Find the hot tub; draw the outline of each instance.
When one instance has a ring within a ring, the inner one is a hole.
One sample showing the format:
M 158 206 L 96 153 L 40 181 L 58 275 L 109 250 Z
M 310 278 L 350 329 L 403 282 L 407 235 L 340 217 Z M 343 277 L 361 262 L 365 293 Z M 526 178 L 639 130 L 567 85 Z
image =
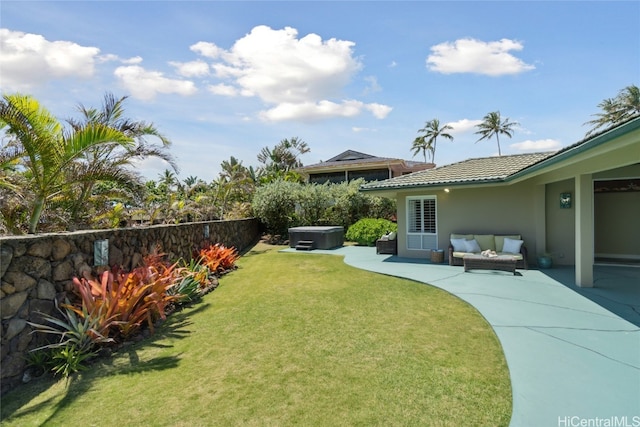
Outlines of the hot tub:
M 302 242 L 309 242 L 310 247 L 307 249 L 329 249 L 342 246 L 344 242 L 344 227 L 340 226 L 306 226 L 302 227 L 288 228 L 290 247 L 297 247 Z

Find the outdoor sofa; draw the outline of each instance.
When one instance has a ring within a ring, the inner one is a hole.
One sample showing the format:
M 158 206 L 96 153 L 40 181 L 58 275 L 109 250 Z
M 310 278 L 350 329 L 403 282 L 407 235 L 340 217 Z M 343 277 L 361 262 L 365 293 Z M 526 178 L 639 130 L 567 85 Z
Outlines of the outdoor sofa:
M 495 252 L 497 256 L 506 255 L 513 256 L 516 260 L 516 267 L 522 269 L 528 269 L 527 254 L 527 250 L 520 235 L 516 234 L 499 235 L 489 234 L 451 234 L 449 248 L 449 265 L 456 266 L 464 266 L 464 255 L 481 255 L 482 252 L 490 250 Z

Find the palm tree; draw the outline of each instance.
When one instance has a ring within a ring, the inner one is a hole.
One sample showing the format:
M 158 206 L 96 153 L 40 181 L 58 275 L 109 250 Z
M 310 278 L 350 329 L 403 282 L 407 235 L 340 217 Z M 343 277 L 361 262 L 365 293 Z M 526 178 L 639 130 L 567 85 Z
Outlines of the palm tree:
M 499 156 L 501 156 L 501 151 L 499 139 L 499 135 L 503 134 L 511 138 L 513 131 L 513 127 L 519 124 L 516 122 L 509 122 L 509 118 L 502 119 L 499 111 L 489 113 L 484 117 L 482 122 L 475 126 L 480 130 L 474 133 L 482 135 L 476 142 L 476 143 L 484 139 L 489 139 L 495 135 L 497 140 Z
M 29 233 L 35 233 L 46 203 L 74 183 L 81 182 L 86 176 L 68 173 L 76 170 L 77 163 L 90 151 L 102 147 L 120 146 L 131 147 L 133 142 L 131 138 L 119 131 L 103 124 L 90 122 L 67 131 L 58 120 L 33 97 L 19 94 L 7 95 L 0 101 L 0 124 L 6 127 L 5 133 L 10 139 L 9 145 L 16 148 L 24 168 L 24 175 L 28 180 L 28 186 L 33 195 L 33 204 L 30 208 Z
M 423 152 L 425 164 L 426 162 L 426 153 L 428 150 L 431 154 L 431 161 L 434 162 L 435 156 L 437 138 L 442 137 L 453 141 L 453 136 L 445 132 L 454 128 L 447 124 L 441 127 L 438 119 L 433 119 L 426 122 L 424 127 L 417 131 L 424 134 L 415 138 L 412 148 L 415 157 L 421 150 Z
M 180 187 L 180 183 L 173 171 L 169 170 L 170 169 L 165 169 L 162 174 L 158 174 L 158 185 L 165 187 L 167 191 L 172 191 L 175 186 L 176 188 Z
M 127 147 L 115 146 L 114 145 L 97 147 L 86 152 L 82 162 L 78 164 L 79 172 L 82 176 L 91 174 L 95 179 L 85 181 L 75 189 L 75 194 L 68 199 L 76 201 L 70 207 L 72 223 L 77 223 L 79 212 L 87 212 L 84 208 L 88 199 L 92 197 L 96 183 L 104 180 L 117 183 L 121 192 L 131 195 L 142 190 L 142 178 L 135 170 L 133 161 L 153 157 L 160 158 L 168 163 L 174 171 L 178 170 L 175 160 L 166 150 L 172 143 L 167 137 L 160 133 L 153 123 L 147 123 L 143 121 L 134 121 L 125 117 L 124 104 L 127 97 L 116 98 L 112 93 L 106 93 L 103 102 L 101 109 L 88 108 L 80 104 L 77 108 L 83 116 L 81 120 L 68 119 L 67 121 L 75 130 L 89 123 L 98 123 L 116 129 L 135 141 L 135 145 Z M 147 137 L 155 137 L 161 142 L 160 146 L 148 144 Z
M 299 158 L 300 156 L 309 152 L 310 150 L 307 143 L 297 137 L 289 139 L 283 139 L 272 150 L 265 146 L 258 155 L 258 162 L 265 164 L 265 169 L 269 172 L 287 172 L 303 165 Z
M 604 126 L 620 123 L 640 114 L 640 88 L 634 85 L 630 85 L 621 90 L 615 98 L 608 98 L 602 101 L 598 106 L 603 112 L 595 114 L 596 119 L 584 123 L 593 126 L 585 135 L 587 137 L 595 133 L 595 131 Z
M 414 157 L 422 151 L 424 158 L 424 162 L 427 163 L 426 153 L 428 150 L 431 154 L 433 151 L 432 141 L 425 139 L 427 138 L 423 135 L 415 138 L 412 144 L 411 150 Z
M 0 149 L 0 234 L 8 232 L 15 234 L 21 234 L 20 225 L 24 223 L 24 218 L 27 211 L 27 201 L 24 196 L 25 179 L 19 171 L 21 151 L 18 147 L 12 146 L 7 146 Z

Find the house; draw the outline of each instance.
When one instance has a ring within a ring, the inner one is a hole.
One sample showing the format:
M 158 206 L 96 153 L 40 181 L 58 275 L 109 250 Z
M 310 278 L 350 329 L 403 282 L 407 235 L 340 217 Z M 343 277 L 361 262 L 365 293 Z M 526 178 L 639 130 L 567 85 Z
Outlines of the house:
M 377 180 L 383 180 L 435 167 L 434 163 L 414 162 L 400 159 L 379 157 L 351 150 L 348 150 L 326 161 L 300 168 L 300 172 L 309 175 L 308 181 L 312 183 L 324 183 L 326 182 L 337 183 L 354 180 L 360 178 L 364 178 L 366 182 Z
M 578 286 L 593 287 L 593 264 L 597 257 L 640 260 L 640 116 L 555 152 L 527 154 L 473 159 L 378 182 L 364 184 L 360 190 L 371 194 L 395 198 L 398 206 L 398 256 L 415 258 L 427 257 L 432 249 L 447 249 L 451 233 L 521 234 L 533 262 L 537 254 L 551 253 L 555 265 L 575 265 L 575 279 Z

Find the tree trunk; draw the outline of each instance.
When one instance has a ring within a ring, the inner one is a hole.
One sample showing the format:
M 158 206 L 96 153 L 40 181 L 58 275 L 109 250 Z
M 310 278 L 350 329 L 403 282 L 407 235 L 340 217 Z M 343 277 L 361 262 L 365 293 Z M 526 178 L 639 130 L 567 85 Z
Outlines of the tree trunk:
M 43 195 L 38 195 L 36 198 L 29 225 L 29 229 L 28 234 L 35 234 L 44 206 L 45 199 Z

